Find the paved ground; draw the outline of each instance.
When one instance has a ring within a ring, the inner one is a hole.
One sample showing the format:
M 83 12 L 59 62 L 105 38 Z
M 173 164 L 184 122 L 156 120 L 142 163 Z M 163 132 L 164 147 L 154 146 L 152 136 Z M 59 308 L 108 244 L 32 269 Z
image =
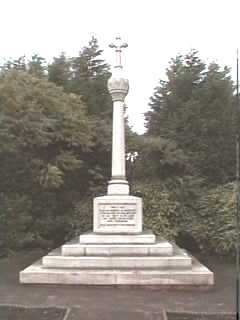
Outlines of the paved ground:
M 3 320 L 62 320 L 64 317 L 66 313 L 66 309 L 62 308 L 30 308 L 18 307 L 4 306 L 0 306 L 0 319 Z
M 207 292 L 202 290 L 160 290 L 159 288 L 141 287 L 113 287 L 97 286 L 93 287 L 83 286 L 35 285 L 20 285 L 18 281 L 18 272 L 46 253 L 39 251 L 33 251 L 0 260 L 0 305 L 14 305 L 32 307 L 55 307 L 66 308 L 64 314 L 65 320 L 75 320 L 79 319 L 90 320 L 127 319 L 134 320 L 149 319 L 151 320 L 164 319 L 163 309 L 174 315 L 174 312 L 214 313 L 229 313 L 234 314 L 235 310 L 235 266 L 229 262 L 217 258 L 209 257 L 206 259 L 200 258 L 201 262 L 205 263 L 209 268 L 215 272 L 216 280 L 216 284 L 212 290 Z M 38 320 L 35 316 L 33 319 Z M 11 320 L 13 318 L 5 318 Z M 46 318 L 38 318 L 42 320 Z

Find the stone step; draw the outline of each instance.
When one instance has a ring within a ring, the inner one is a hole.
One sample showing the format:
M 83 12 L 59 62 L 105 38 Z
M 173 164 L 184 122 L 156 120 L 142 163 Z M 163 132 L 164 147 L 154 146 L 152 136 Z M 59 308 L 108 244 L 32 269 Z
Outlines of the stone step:
M 79 240 L 81 244 L 154 244 L 156 240 L 156 236 L 150 231 L 143 231 L 142 233 L 138 234 L 100 234 L 91 232 L 83 234 L 79 236 Z
M 135 270 L 123 269 L 118 268 L 114 269 L 63 269 L 43 268 L 41 261 L 39 261 L 24 270 L 20 272 L 20 282 L 26 284 L 60 284 L 83 285 L 152 285 L 156 286 L 157 285 L 170 287 L 181 286 L 203 286 L 210 289 L 214 283 L 214 277 L 211 271 L 196 260 L 193 259 L 192 269 L 177 269 L 165 270 L 139 269 Z
M 61 246 L 61 252 L 63 256 L 120 256 L 118 255 L 126 256 L 139 255 L 137 256 L 160 255 L 164 255 L 169 256 L 173 254 L 173 248 L 172 244 L 168 242 L 163 240 L 157 242 L 153 244 L 103 244 L 99 245 L 95 244 L 81 244 L 76 240 Z
M 113 256 L 109 257 L 99 256 L 62 256 L 57 253 L 53 251 L 42 259 L 43 266 L 49 268 L 111 268 L 109 269 L 118 268 L 134 268 L 138 269 L 145 268 L 191 268 L 192 260 L 185 252 L 180 255 L 166 256 Z

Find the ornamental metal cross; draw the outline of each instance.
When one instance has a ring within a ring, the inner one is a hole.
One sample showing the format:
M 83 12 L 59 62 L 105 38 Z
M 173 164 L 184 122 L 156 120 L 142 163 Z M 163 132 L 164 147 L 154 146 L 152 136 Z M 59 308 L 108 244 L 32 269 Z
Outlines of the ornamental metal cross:
M 116 56 L 116 66 L 114 67 L 122 67 L 121 60 L 121 56 L 122 48 L 124 48 L 128 47 L 128 44 L 126 43 L 122 43 L 121 39 L 120 37 L 116 37 L 116 39 L 114 40 L 116 40 L 115 44 L 113 43 L 112 43 L 108 46 L 111 48 L 115 48 Z

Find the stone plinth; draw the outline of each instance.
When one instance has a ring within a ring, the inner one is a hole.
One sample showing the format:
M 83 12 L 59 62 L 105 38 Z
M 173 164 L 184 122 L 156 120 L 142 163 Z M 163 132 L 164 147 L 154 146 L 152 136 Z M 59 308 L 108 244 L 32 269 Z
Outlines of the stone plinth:
M 173 253 L 173 246 L 168 242 L 163 240 L 156 243 L 147 244 L 147 243 L 137 245 L 133 243 L 132 244 L 126 243 L 128 244 L 123 244 L 119 243 L 115 244 L 109 243 L 111 244 L 99 244 L 99 242 L 95 244 L 81 244 L 76 240 L 72 242 L 64 245 L 63 245 L 61 249 L 62 256 L 152 256 L 156 255 L 163 256 L 171 256 Z
M 108 233 L 110 234 L 104 233 L 106 234 L 91 233 L 93 232 L 83 234 L 79 236 L 79 239 L 81 244 L 154 244 L 156 240 L 156 237 L 152 232 L 148 231 L 143 231 L 142 233 L 138 234 L 114 234 Z
M 98 233 L 125 234 L 136 234 L 142 232 L 142 199 L 137 197 L 126 195 L 107 195 L 109 196 L 98 197 L 94 199 L 94 232 Z

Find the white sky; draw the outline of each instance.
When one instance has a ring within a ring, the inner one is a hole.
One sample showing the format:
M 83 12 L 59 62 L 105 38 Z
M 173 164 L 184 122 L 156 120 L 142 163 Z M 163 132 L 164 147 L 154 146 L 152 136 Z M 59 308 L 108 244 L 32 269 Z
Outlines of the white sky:
M 160 78 L 164 78 L 166 68 L 170 59 L 180 53 L 186 54 L 191 48 L 199 50 L 201 58 L 208 62 L 215 60 L 221 65 L 227 65 L 232 67 L 234 81 L 236 68 L 236 48 L 240 46 L 240 0 L 112 0 L 23 0 L 0 0 L 0 58 L 16 58 L 24 54 L 29 56 L 36 52 L 51 61 L 52 56 L 57 56 L 63 51 L 70 55 L 77 54 L 80 48 L 87 44 L 93 33 L 98 38 L 100 47 L 105 50 L 104 57 L 108 63 L 113 64 L 115 57 L 108 45 L 119 34 L 129 45 L 124 54 L 123 63 L 130 82 L 130 90 L 126 100 L 128 107 L 129 120 L 134 130 L 140 133 L 144 131 L 143 113 L 147 111 L 149 99 Z

